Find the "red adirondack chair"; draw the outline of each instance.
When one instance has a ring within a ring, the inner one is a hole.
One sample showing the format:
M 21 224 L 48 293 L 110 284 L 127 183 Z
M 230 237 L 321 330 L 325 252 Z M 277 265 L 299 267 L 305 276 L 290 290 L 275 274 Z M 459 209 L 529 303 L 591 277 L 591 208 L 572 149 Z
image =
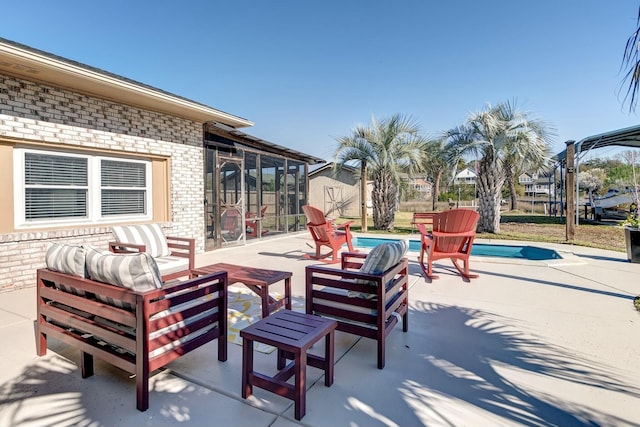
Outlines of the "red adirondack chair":
M 262 220 L 267 209 L 267 205 L 263 205 L 260 210 L 260 216 L 256 216 L 255 212 L 246 212 L 245 217 L 246 233 L 247 237 L 258 237 L 258 221 Z M 262 235 L 266 234 L 269 231 L 263 229 L 261 232 Z
M 468 209 L 452 209 L 447 211 L 440 212 L 433 217 L 433 231 L 428 231 L 423 224 L 415 224 L 421 234 L 421 241 L 420 264 L 423 271 L 429 279 L 435 279 L 439 277 L 433 274 L 432 263 L 440 259 L 450 259 L 461 275 L 466 278 L 475 278 L 479 275 L 470 273 L 469 268 L 469 258 L 476 232 L 479 215 L 476 211 Z M 459 266 L 458 261 L 462 261 L 463 267 Z M 425 267 L 425 256 L 427 260 Z
M 320 260 L 330 257 L 332 259 L 325 261 L 331 263 L 335 263 L 340 261 L 337 255 L 338 250 L 346 243 L 350 252 L 354 252 L 351 240 L 352 238 L 350 226 L 354 221 L 349 221 L 339 225 L 335 225 L 326 219 L 324 214 L 321 210 L 309 205 L 304 205 L 302 208 L 307 218 L 307 226 L 312 236 L 316 246 L 316 256 L 307 256 L 309 257 Z M 321 255 L 321 246 L 327 246 L 332 250 L 327 254 Z

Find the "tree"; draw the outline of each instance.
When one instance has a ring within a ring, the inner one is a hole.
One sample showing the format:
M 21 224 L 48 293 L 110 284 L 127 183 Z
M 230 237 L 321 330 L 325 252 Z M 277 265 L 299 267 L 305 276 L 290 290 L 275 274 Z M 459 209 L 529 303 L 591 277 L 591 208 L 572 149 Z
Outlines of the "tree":
M 372 198 L 374 227 L 378 229 L 391 230 L 394 226 L 394 218 L 398 203 L 398 191 L 400 187 L 400 172 L 406 172 L 412 175 L 420 170 L 422 157 L 422 150 L 426 139 L 421 136 L 418 124 L 412 118 L 396 114 L 388 118 L 378 121 L 373 117 L 371 127 L 358 126 L 347 136 L 337 138 L 338 146 L 335 155 L 335 162 L 338 170 L 350 161 L 366 161 L 368 178 L 373 180 Z
M 440 192 L 440 188 L 443 175 L 449 167 L 448 158 L 449 160 L 449 154 L 446 149 L 445 139 L 440 139 L 426 142 L 424 148 L 425 159 L 423 161 L 423 166 L 428 175 L 432 178 L 433 182 L 432 201 L 432 210 L 437 210 L 437 203 Z
M 485 110 L 471 115 L 466 123 L 447 132 L 448 148 L 455 159 L 467 156 L 479 159 L 479 170 L 476 182 L 479 195 L 479 207 L 480 219 L 478 225 L 479 231 L 500 233 L 500 205 L 502 189 L 507 175 L 507 163 L 524 164 L 525 160 L 531 164 L 543 164 L 548 160 L 550 147 L 547 138 L 550 132 L 547 125 L 542 121 L 529 118 L 529 114 L 518 110 L 515 101 L 511 102 L 506 101 L 493 107 L 489 105 Z
M 622 103 L 629 101 L 629 111 L 635 111 L 637 100 L 638 89 L 640 88 L 640 7 L 636 20 L 636 29 L 627 40 L 622 61 L 621 68 L 628 68 L 628 70 L 623 78 L 622 85 L 626 83 L 628 84 L 627 90 Z
M 589 200 L 592 201 L 593 199 L 592 195 L 599 190 L 603 186 L 605 177 L 604 171 L 602 169 L 594 168 L 593 169 L 580 172 L 578 176 L 579 187 L 584 189 L 588 191 L 589 196 Z
M 510 210 L 517 210 L 517 186 L 520 175 L 526 172 L 530 172 L 536 174 L 544 170 L 547 165 L 547 156 L 524 156 L 516 145 L 507 150 L 504 160 L 505 180 L 509 187 Z

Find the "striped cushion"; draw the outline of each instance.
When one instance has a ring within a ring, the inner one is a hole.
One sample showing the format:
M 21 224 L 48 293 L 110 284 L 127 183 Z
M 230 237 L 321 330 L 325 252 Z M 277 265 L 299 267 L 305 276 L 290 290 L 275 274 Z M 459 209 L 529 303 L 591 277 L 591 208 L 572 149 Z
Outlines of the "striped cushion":
M 406 253 L 409 245 L 408 240 L 401 240 L 397 242 L 384 243 L 374 247 L 365 259 L 362 266 L 359 271 L 363 273 L 372 274 L 380 274 L 400 262 Z M 350 291 L 348 296 L 374 300 L 378 297 L 374 294 L 367 294 L 358 292 Z M 355 282 L 362 284 L 376 286 L 376 282 L 359 279 Z
M 54 271 L 72 275 L 85 278 L 86 277 L 85 264 L 86 251 L 83 247 L 70 245 L 53 243 L 48 247 L 45 257 L 45 262 L 48 269 Z
M 123 287 L 136 291 L 142 292 L 155 289 L 160 289 L 162 285 L 160 274 L 155 260 L 147 253 L 125 254 L 117 254 L 91 249 L 87 252 L 86 261 L 87 271 L 90 278 L 93 280 Z
M 408 246 L 408 240 L 400 240 L 396 242 L 383 243 L 373 248 L 366 258 L 359 272 L 370 274 L 380 274 L 400 262 L 407 252 Z
M 150 254 L 154 258 L 162 256 L 169 256 L 171 252 L 163 232 L 158 224 L 141 224 L 143 225 L 112 226 L 112 232 L 117 242 L 122 243 L 146 245 L 146 252 Z

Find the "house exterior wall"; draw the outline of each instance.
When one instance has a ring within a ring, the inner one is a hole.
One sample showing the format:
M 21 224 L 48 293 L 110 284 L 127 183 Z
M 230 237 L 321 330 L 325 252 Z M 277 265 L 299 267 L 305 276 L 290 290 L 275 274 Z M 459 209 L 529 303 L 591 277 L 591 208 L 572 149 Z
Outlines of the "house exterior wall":
M 337 177 L 333 178 L 333 172 L 331 168 L 326 168 L 321 171 L 310 174 L 309 181 L 309 204 L 318 208 L 324 212 L 326 216 L 339 217 L 355 217 L 360 216 L 360 180 L 355 177 L 351 172 L 343 170 Z
M 161 223 L 166 234 L 196 238 L 197 252 L 204 250 L 203 170 L 202 125 L 188 120 L 111 102 L 77 93 L 7 76 L 0 74 L 0 162 L 2 182 L 0 201 L 5 206 L 0 212 L 0 292 L 19 288 L 35 286 L 36 269 L 44 266 L 44 255 L 50 242 L 95 245 L 106 249 L 111 236 L 109 224 L 16 230 L 13 226 L 13 148 L 18 145 L 33 148 L 87 150 L 118 155 L 144 156 L 152 160 L 154 221 Z

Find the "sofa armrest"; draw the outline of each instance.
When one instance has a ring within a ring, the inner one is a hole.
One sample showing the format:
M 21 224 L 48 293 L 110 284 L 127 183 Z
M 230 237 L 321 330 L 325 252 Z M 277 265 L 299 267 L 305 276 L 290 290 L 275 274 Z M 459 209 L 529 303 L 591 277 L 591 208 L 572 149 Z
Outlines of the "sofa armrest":
M 189 260 L 189 271 L 193 270 L 195 267 L 195 238 L 188 238 L 172 236 L 166 236 L 168 246 L 171 251 L 171 255 L 179 257 L 188 258 Z
M 129 253 L 146 252 L 146 246 L 142 244 L 128 243 L 123 243 L 112 241 L 114 242 L 109 242 L 109 250 L 114 253 Z

